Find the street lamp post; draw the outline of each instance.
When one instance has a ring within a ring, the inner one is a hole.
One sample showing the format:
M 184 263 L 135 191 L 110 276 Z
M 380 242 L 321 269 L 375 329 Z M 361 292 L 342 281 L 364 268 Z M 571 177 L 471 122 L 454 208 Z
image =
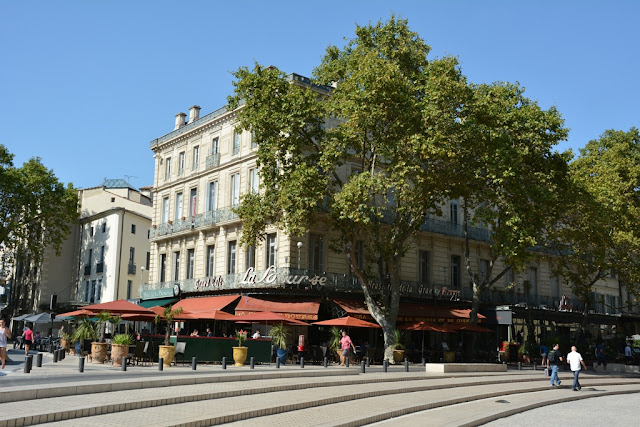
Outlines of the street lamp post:
M 303 243 L 299 241 L 297 244 L 298 252 L 298 270 L 300 270 L 301 266 L 301 249 L 303 245 Z

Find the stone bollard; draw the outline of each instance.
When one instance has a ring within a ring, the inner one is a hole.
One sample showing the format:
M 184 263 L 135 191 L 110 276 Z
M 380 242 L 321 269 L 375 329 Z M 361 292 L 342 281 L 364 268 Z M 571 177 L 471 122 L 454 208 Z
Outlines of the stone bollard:
M 366 366 L 367 368 L 370 367 L 370 358 L 368 357 L 366 357 Z
M 324 357 L 324 368 L 327 368 L 328 366 L 328 357 Z
M 388 370 L 388 359 L 384 359 L 383 364 L 383 372 L 385 372 L 385 374 Z
M 31 368 L 32 364 L 31 363 L 32 357 L 33 356 L 30 355 L 26 356 L 24 364 L 24 373 L 30 373 Z
M 222 360 L 222 369 L 225 370 L 226 370 L 227 360 L 226 362 L 226 357 L 223 357 Z
M 163 371 L 163 365 L 164 367 L 163 358 L 161 357 L 159 357 L 158 362 L 159 363 L 158 367 L 158 371 Z
M 366 363 L 363 359 L 361 362 L 361 367 L 360 371 L 361 373 L 365 373 L 365 369 Z
M 58 351 L 54 351 L 53 354 L 53 363 L 57 363 L 58 361 Z
M 350 362 L 348 355 L 345 359 L 345 365 L 348 369 Z
M 426 366 L 426 358 L 423 357 L 422 360 L 422 365 L 423 367 Z
M 409 372 L 409 363 L 407 358 L 405 358 L 404 362 L 405 372 Z
M 42 367 L 42 357 L 43 357 L 42 353 L 38 353 L 36 356 L 36 367 Z
M 85 358 L 86 357 L 82 356 L 79 359 L 79 372 L 82 373 L 84 372 Z
M 255 365 L 255 358 L 252 356 L 250 359 L 250 369 L 254 369 Z
M 280 358 L 276 357 L 276 368 L 279 369 L 280 367 Z
M 125 356 L 123 357 L 122 358 L 121 365 L 121 369 L 122 371 L 126 371 L 127 369 L 127 357 Z
M 197 357 L 193 356 L 195 357 L 192 357 L 192 370 L 196 370 L 197 368 Z
M 522 370 L 522 362 L 518 362 L 518 370 Z
M 300 367 L 303 368 L 304 368 L 304 357 L 300 357 Z
M 535 360 L 533 363 L 533 370 L 536 371 L 537 371 L 537 363 Z

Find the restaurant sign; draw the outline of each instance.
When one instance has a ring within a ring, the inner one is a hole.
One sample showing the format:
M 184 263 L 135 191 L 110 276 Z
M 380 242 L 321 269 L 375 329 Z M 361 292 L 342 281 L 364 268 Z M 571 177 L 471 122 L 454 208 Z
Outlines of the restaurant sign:
M 290 319 L 301 320 L 318 320 L 318 314 L 298 313 L 289 313 L 275 312 L 282 316 Z M 254 311 L 235 311 L 236 316 L 241 316 L 254 313 Z
M 278 282 L 279 275 L 275 266 L 271 266 L 260 275 L 256 273 L 253 267 L 248 268 L 239 284 L 244 285 L 267 284 L 274 284 Z M 309 283 L 313 286 L 323 286 L 326 284 L 327 278 L 322 276 L 294 275 L 288 274 L 279 282 L 282 283 L 292 285 L 298 285 L 302 283 Z

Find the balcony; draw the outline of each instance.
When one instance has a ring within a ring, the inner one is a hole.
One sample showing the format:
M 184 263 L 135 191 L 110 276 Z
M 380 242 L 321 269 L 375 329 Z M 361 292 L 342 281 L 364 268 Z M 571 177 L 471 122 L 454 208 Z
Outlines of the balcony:
M 91 275 L 91 266 L 92 265 L 88 264 L 84 266 L 84 275 L 87 276 Z
M 234 212 L 232 208 L 223 208 L 217 210 L 205 212 L 197 215 L 195 217 L 186 217 L 182 219 L 163 224 L 158 225 L 151 230 L 150 235 L 150 239 L 156 239 L 165 236 L 197 228 L 210 226 L 222 222 L 236 220 L 239 216 Z
M 104 269 L 104 263 L 102 262 L 100 262 L 96 264 L 96 272 L 99 273 L 103 273 Z
M 136 264 L 132 263 L 130 263 L 128 264 L 128 268 L 127 270 L 129 275 L 135 275 L 136 273 Z
M 462 224 L 455 224 L 449 221 L 428 217 L 421 227 L 422 231 L 432 232 L 457 237 L 464 237 L 464 228 Z M 470 239 L 474 240 L 490 242 L 491 240 L 491 232 L 487 229 L 479 227 L 468 227 L 468 230 Z
M 211 169 L 219 166 L 220 164 L 220 154 L 218 153 L 212 153 L 206 157 L 206 170 Z

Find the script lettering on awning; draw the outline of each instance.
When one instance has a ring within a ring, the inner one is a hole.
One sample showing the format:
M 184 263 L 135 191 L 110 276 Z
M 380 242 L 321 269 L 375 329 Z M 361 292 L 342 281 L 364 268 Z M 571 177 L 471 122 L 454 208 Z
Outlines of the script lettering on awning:
M 211 277 L 203 279 L 198 279 L 195 281 L 194 288 L 197 291 L 205 289 L 222 289 L 224 286 L 224 281 L 222 276 L 218 276 L 214 277 Z
M 247 269 L 241 281 L 239 282 L 241 285 L 263 283 L 269 284 L 276 283 L 278 279 L 278 274 L 275 266 L 270 266 L 261 276 L 258 276 L 253 267 Z M 285 284 L 296 285 L 309 283 L 313 286 L 324 286 L 326 283 L 326 277 L 316 275 L 311 277 L 307 275 L 288 275 L 282 279 Z

